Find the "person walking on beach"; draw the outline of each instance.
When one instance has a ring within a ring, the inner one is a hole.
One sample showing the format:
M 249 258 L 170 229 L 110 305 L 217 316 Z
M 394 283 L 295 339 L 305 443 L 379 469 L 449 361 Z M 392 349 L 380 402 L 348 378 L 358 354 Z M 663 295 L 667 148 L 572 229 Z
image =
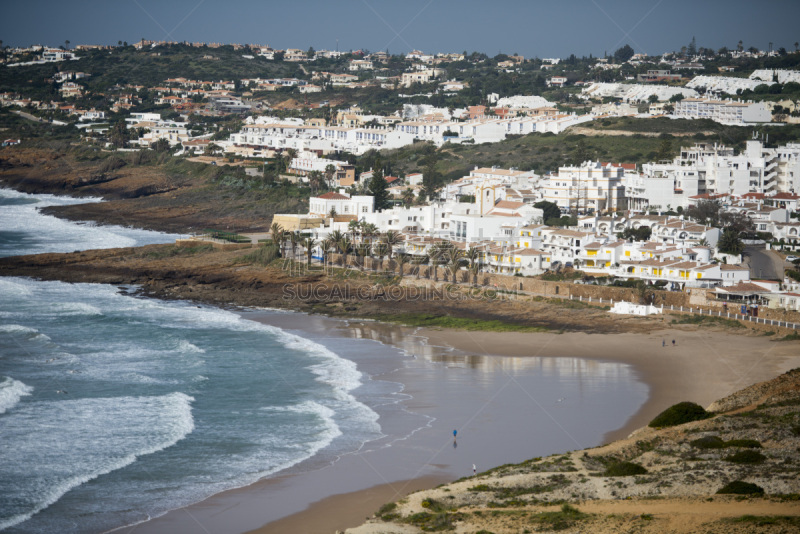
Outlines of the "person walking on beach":
M 662 347 L 665 347 L 665 341 L 666 340 L 662 339 Z
M 473 476 L 476 475 L 476 466 L 474 463 L 472 466 L 473 472 Z
M 454 443 L 456 441 L 457 437 L 457 430 L 453 430 Z
M 676 343 L 674 338 L 672 341 L 672 346 L 674 347 Z

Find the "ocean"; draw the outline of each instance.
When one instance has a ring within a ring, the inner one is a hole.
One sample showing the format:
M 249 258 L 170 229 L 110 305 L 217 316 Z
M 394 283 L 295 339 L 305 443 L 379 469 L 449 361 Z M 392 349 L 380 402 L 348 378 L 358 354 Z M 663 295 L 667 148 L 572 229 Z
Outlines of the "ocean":
M 511 380 L 543 398 L 542 426 L 558 412 L 565 435 L 551 431 L 531 454 L 576 448 L 576 443 L 597 444 L 605 432 L 619 427 L 646 399 L 647 389 L 627 366 L 612 363 L 509 358 L 499 367 L 451 357 L 420 357 L 369 339 L 350 339 L 324 330 L 302 329 L 300 319 L 278 311 L 259 311 L 260 322 L 248 319 L 248 314 L 187 302 L 137 298 L 133 288 L 94 284 L 71 284 L 7 277 L 0 279 L 0 530 L 16 533 L 95 533 L 139 523 L 230 489 L 246 486 L 266 477 L 319 469 L 349 455 L 380 449 L 412 447 L 427 433 L 441 431 L 436 405 L 450 405 L 448 418 L 459 418 L 457 396 L 468 392 L 488 398 L 470 426 L 513 416 L 498 403 Z M 0 256 L 172 242 L 177 236 L 127 228 L 64 221 L 39 213 L 37 207 L 87 201 L 0 190 Z M 502 448 L 480 458 L 482 469 L 505 462 Z

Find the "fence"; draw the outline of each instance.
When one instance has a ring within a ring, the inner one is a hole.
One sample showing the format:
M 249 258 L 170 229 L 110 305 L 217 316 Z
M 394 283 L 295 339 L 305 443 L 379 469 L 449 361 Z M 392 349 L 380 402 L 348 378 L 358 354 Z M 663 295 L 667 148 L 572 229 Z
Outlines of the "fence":
M 794 330 L 800 329 L 800 324 L 791 322 L 739 314 L 728 311 L 720 311 L 708 310 L 698 307 L 670 306 L 670 310 L 688 313 L 695 313 L 701 315 L 713 316 L 735 320 L 748 321 L 752 323 L 788 328 Z
M 669 305 L 668 307 L 662 304 L 660 307 L 662 311 L 668 310 L 677 312 L 712 316 L 734 320 L 746 321 L 757 324 L 780 327 L 795 330 L 800 330 L 800 323 L 795 323 L 791 322 L 739 314 L 728 311 L 717 311 L 695 306 Z M 593 297 L 591 296 L 587 297 L 571 295 L 533 295 L 536 296 L 543 296 L 549 298 L 555 298 L 601 305 L 605 304 L 613 307 L 615 299 L 611 298 Z M 512 295 L 531 295 L 531 293 L 523 291 L 516 292 L 504 292 L 504 297 L 508 298 Z

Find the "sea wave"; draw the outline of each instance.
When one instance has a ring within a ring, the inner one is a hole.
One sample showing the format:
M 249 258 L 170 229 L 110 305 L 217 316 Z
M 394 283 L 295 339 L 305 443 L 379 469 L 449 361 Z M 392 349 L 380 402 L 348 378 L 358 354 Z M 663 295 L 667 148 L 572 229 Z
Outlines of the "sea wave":
M 18 404 L 22 397 L 31 395 L 34 388 L 10 377 L 3 377 L 0 383 L 0 414 L 4 413 Z
M 47 335 L 40 333 L 37 329 L 17 324 L 8 324 L 4 325 L 0 325 L 0 332 L 17 336 L 24 336 L 30 339 L 36 339 L 42 341 L 48 341 L 51 339 Z
M 381 430 L 378 413 L 355 397 L 351 392 L 362 385 L 363 374 L 357 369 L 357 365 L 353 361 L 343 358 L 323 345 L 312 340 L 287 332 L 280 328 L 264 324 L 276 334 L 278 340 L 287 348 L 301 352 L 322 361 L 307 368 L 317 376 L 316 380 L 331 386 L 334 398 L 334 402 L 331 406 L 340 420 L 359 421 L 352 429 L 351 436 L 361 441 L 358 446 L 362 446 L 364 442 L 380 437 Z
M 82 302 L 62 302 L 57 305 L 54 311 L 59 315 L 63 316 L 70 315 L 87 315 L 96 316 L 103 315 L 102 311 L 97 306 Z
M 194 427 L 191 405 L 193 398 L 181 392 L 158 397 L 125 397 L 30 403 L 0 420 L 0 432 L 3 436 L 6 460 L 0 467 L 0 497 L 15 504 L 15 509 L 0 510 L 0 530 L 19 524 L 58 501 L 68 491 L 100 476 L 130 465 L 142 456 L 152 454 L 172 446 L 192 432 Z
M 23 282 L 23 279 L 16 279 L 19 281 L 15 281 L 5 278 L 0 280 L 0 294 L 4 294 L 6 298 L 15 297 L 26 297 L 30 296 L 32 292 L 30 287 Z
M 180 340 L 177 345 L 177 351 L 184 353 L 204 353 L 207 352 L 203 349 L 186 340 Z

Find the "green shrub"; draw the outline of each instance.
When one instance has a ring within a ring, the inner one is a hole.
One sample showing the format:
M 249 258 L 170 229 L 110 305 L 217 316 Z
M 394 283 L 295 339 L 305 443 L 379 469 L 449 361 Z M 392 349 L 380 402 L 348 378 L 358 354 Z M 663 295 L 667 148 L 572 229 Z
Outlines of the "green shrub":
M 706 436 L 690 442 L 693 447 L 701 449 L 719 449 L 732 447 L 751 448 L 762 448 L 761 444 L 756 440 L 748 439 L 738 439 L 726 441 L 722 440 L 719 436 Z
M 755 484 L 742 481 L 732 481 L 721 488 L 715 493 L 720 494 L 752 495 L 764 495 L 764 489 Z
M 707 436 L 694 440 L 690 443 L 693 447 L 701 449 L 720 449 L 725 447 L 725 441 L 718 436 Z
M 280 251 L 278 247 L 274 245 L 268 245 L 266 246 L 262 246 L 251 253 L 246 255 L 245 259 L 250 262 L 264 266 L 269 265 L 271 262 L 280 257 Z
M 569 504 L 564 504 L 559 512 L 544 512 L 534 515 L 531 519 L 546 529 L 555 531 L 567 529 L 571 527 L 578 521 L 588 518 L 589 514 L 584 513 Z
M 624 462 L 619 462 L 610 464 L 603 473 L 603 475 L 608 477 L 641 475 L 648 473 L 647 469 L 640 465 L 635 463 L 623 461 Z
M 755 448 L 762 448 L 762 445 L 757 440 L 747 439 L 736 439 L 725 442 L 727 447 Z
M 376 515 L 379 517 L 386 519 L 387 516 L 392 515 L 397 515 L 392 513 L 397 509 L 397 504 L 392 502 L 393 503 L 388 503 L 383 505 L 378 511 Z
M 726 461 L 743 464 L 754 464 L 761 463 L 766 460 L 765 456 L 759 452 L 754 450 L 743 450 L 723 459 Z
M 700 406 L 695 403 L 689 402 L 682 402 L 672 406 L 661 413 L 649 423 L 649 427 L 658 428 L 670 427 L 708 418 L 712 416 Z

